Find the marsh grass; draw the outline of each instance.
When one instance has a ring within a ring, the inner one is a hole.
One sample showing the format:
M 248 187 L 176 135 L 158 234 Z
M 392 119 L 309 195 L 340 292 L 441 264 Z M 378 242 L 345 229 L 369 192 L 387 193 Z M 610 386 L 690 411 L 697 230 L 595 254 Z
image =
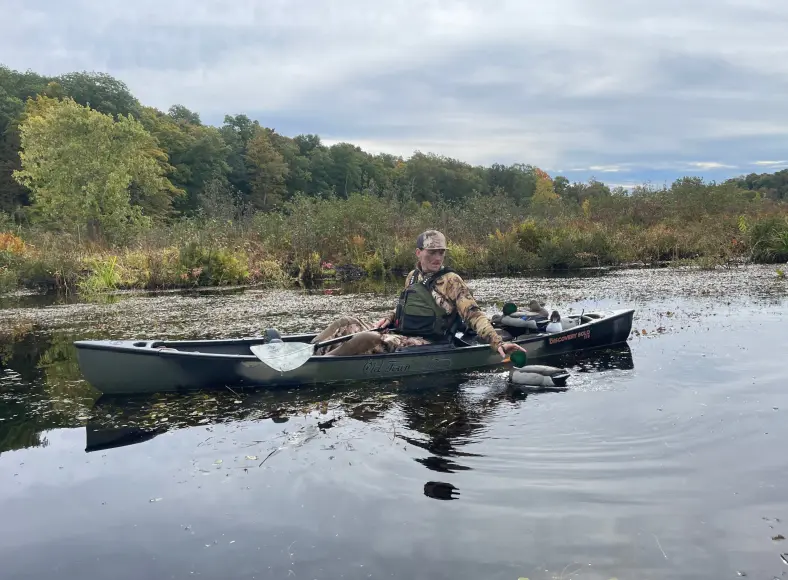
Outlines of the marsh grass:
M 7 291 L 17 285 L 89 293 L 118 289 L 151 289 L 226 285 L 307 286 L 346 270 L 348 265 L 366 277 L 377 278 L 406 272 L 415 265 L 414 239 L 428 227 L 443 230 L 449 239 L 448 264 L 464 275 L 513 274 L 529 270 L 569 270 L 587 267 L 662 264 L 666 262 L 709 268 L 746 262 L 777 263 L 788 261 L 788 208 L 728 186 L 699 185 L 692 181 L 675 184 L 671 189 L 653 190 L 642 188 L 629 195 L 588 198 L 581 203 L 563 200 L 516 204 L 502 196 L 472 196 L 461 202 L 418 203 L 412 200 L 353 193 L 348 198 L 295 196 L 278 211 L 254 214 L 216 206 L 201 214 L 139 232 L 133 241 L 120 247 L 32 228 L 0 232 L 0 289 Z

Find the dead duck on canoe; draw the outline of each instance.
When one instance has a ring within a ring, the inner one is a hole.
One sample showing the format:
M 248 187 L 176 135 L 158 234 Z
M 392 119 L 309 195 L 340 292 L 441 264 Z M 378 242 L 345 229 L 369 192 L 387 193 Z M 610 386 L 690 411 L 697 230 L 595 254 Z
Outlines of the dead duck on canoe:
M 514 352 L 510 357 L 513 366 L 509 373 L 509 382 L 516 385 L 556 389 L 567 389 L 566 383 L 570 375 L 566 369 L 544 365 L 526 365 L 526 355 L 521 352 Z

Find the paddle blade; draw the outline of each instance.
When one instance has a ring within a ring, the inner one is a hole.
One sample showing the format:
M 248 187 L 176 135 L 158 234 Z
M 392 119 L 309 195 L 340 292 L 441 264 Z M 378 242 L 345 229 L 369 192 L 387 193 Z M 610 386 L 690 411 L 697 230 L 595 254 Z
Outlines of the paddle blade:
M 276 342 L 272 343 L 253 345 L 249 348 L 255 356 L 264 363 L 273 369 L 282 372 L 284 372 L 298 368 L 307 362 L 314 352 L 314 344 L 295 342 Z

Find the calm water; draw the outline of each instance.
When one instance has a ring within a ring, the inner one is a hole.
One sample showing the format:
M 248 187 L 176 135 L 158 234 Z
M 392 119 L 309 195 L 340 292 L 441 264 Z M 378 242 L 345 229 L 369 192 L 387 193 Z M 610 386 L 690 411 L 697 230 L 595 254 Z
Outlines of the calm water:
M 572 371 L 568 392 L 525 393 L 507 386 L 504 373 L 478 372 L 300 391 L 216 393 L 106 401 L 81 379 L 70 341 L 80 338 L 245 336 L 272 325 L 284 332 L 317 330 L 341 312 L 367 313 L 372 319 L 390 305 L 396 288 L 349 287 L 310 292 L 260 290 L 115 296 L 98 304 L 19 295 L 0 302 L 0 557 L 3 578 L 212 578 L 353 579 L 358 578 L 535 579 L 552 578 L 782 578 L 788 573 L 788 481 L 786 367 L 788 284 L 768 268 L 744 268 L 720 272 L 632 271 L 585 276 L 471 281 L 476 297 L 490 313 L 505 300 L 541 296 L 560 311 L 631 306 L 637 308 L 634 334 L 625 348 L 558 362 Z

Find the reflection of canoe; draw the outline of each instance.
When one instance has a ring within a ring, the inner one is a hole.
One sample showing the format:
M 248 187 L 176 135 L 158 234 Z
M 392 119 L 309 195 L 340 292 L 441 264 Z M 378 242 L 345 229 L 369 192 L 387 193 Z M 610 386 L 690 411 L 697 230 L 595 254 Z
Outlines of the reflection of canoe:
M 251 353 L 248 347 L 264 342 L 263 337 L 234 339 L 167 341 L 75 341 L 81 373 L 94 387 L 106 394 L 132 394 L 231 387 L 274 387 L 343 381 L 363 380 L 468 370 L 501 365 L 500 356 L 483 343 L 445 343 L 407 348 L 393 353 L 353 356 L 313 356 L 303 366 L 283 373 L 273 370 Z M 581 324 L 557 333 L 534 332 L 520 335 L 514 341 L 526 347 L 529 362 L 545 357 L 609 346 L 625 342 L 630 334 L 634 309 L 584 314 Z M 282 337 L 284 341 L 309 342 L 315 334 L 301 334 Z

